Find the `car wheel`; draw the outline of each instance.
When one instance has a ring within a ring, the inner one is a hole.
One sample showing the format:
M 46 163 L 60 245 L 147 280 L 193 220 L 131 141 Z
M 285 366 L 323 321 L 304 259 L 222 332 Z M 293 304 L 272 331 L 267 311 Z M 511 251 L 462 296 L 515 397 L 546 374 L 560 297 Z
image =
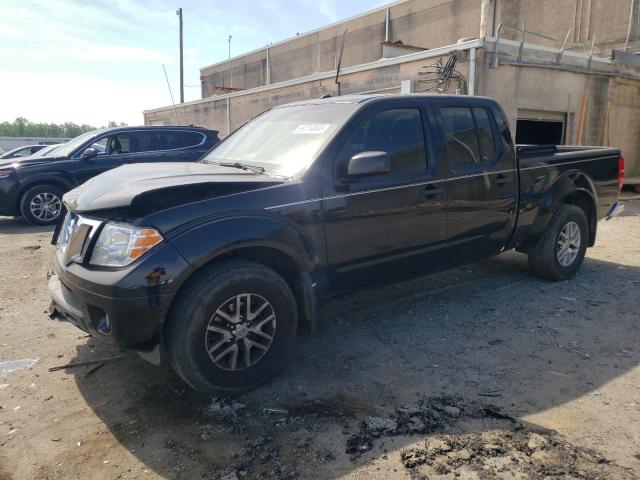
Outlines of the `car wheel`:
M 195 390 L 208 394 L 219 392 L 238 392 L 255 386 L 267 380 L 277 372 L 289 354 L 295 338 L 297 326 L 297 312 L 295 299 L 287 283 L 273 270 L 257 263 L 245 261 L 227 261 L 207 268 L 190 280 L 172 308 L 168 318 L 164 334 L 165 344 L 170 363 L 179 376 Z
M 23 217 L 26 221 L 32 225 L 49 225 L 54 224 L 58 221 L 62 208 L 62 201 L 63 191 L 57 187 L 50 185 L 38 185 L 27 190 L 22 196 L 20 203 L 20 210 Z
M 563 204 L 558 208 L 543 235 L 536 246 L 528 252 L 529 266 L 535 274 L 543 278 L 556 281 L 570 279 L 575 275 L 582 263 L 585 255 L 589 236 L 589 231 L 587 219 L 583 210 L 573 205 Z

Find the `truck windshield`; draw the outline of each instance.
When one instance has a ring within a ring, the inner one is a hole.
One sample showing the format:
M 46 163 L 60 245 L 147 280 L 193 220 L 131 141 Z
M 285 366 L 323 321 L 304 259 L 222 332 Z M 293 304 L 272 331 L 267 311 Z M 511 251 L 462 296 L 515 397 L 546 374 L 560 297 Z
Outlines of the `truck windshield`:
M 263 167 L 267 172 L 287 176 L 294 176 L 308 167 L 331 138 L 359 106 L 349 103 L 328 103 L 330 104 L 302 105 L 276 108 L 257 117 L 239 129 L 210 152 L 203 160 L 208 163 L 239 163 L 247 165 Z

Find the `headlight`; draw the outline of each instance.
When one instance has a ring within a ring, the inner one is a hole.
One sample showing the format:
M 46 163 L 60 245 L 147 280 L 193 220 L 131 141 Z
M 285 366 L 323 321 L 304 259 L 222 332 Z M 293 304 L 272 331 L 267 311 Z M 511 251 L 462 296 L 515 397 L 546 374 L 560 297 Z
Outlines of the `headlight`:
M 155 229 L 149 228 L 138 228 L 126 225 L 113 223 L 107 223 L 102 230 L 98 238 L 94 247 L 90 263 L 97 266 L 122 267 L 129 265 L 147 251 L 162 241 L 162 236 Z

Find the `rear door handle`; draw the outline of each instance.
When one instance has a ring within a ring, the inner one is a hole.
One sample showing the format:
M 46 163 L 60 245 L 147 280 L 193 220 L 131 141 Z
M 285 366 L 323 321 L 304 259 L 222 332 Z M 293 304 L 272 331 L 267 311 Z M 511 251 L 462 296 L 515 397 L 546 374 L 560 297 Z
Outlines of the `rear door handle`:
M 443 192 L 443 188 L 434 186 L 432 185 L 427 185 L 422 191 L 422 196 L 423 196 L 430 199 L 442 194 Z
M 495 185 L 501 186 L 505 185 L 511 182 L 511 181 L 510 177 L 503 174 L 498 174 L 500 175 L 497 175 L 494 181 Z

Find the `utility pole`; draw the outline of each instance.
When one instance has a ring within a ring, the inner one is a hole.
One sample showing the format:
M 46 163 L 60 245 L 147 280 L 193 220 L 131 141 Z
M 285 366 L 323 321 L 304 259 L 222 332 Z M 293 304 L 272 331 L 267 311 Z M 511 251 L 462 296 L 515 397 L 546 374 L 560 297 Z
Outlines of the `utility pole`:
M 183 53 L 183 17 L 182 8 L 179 8 L 175 11 L 179 18 L 179 30 L 180 68 L 180 103 L 184 103 L 184 90 Z

